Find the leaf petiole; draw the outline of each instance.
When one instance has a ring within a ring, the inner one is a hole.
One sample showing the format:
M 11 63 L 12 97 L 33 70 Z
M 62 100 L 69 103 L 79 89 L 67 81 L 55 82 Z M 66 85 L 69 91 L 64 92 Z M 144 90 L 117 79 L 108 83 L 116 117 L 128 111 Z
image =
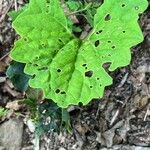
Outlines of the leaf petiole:
M 87 10 L 91 7 L 92 3 L 90 3 L 86 5 L 85 8 L 72 12 L 67 14 L 68 16 L 76 14 Z

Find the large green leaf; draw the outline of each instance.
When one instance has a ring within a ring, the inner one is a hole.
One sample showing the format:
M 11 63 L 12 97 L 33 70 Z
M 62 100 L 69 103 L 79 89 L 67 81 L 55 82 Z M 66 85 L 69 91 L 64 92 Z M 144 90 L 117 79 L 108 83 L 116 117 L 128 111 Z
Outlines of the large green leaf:
M 11 54 L 13 59 L 20 62 L 27 63 L 24 72 L 34 77 L 30 81 L 30 86 L 36 88 L 40 88 L 44 91 L 45 97 L 54 101 L 61 107 L 66 107 L 72 104 L 77 104 L 81 102 L 85 105 L 93 98 L 99 98 L 103 96 L 104 88 L 112 83 L 112 78 L 107 73 L 103 67 L 103 64 L 107 63 L 111 63 L 109 70 L 112 71 L 119 67 L 121 67 L 129 64 L 131 59 L 130 48 L 143 40 L 143 36 L 137 21 L 139 17 L 138 15 L 146 9 L 147 5 L 147 0 L 105 0 L 103 5 L 98 9 L 94 19 L 94 27 L 91 33 L 84 40 L 76 39 L 71 33 L 67 26 L 67 20 L 59 2 L 59 0 L 53 0 L 49 3 L 45 0 L 30 0 L 29 7 L 19 15 L 13 24 L 14 28 L 22 37 L 16 42 Z

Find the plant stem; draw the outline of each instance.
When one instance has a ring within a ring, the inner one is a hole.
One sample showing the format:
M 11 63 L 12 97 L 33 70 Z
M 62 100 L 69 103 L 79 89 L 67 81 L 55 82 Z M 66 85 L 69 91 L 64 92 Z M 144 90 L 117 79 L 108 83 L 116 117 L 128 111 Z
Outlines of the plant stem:
M 72 15 L 85 11 L 91 7 L 92 3 L 89 3 L 85 8 L 72 12 L 67 14 L 68 16 Z

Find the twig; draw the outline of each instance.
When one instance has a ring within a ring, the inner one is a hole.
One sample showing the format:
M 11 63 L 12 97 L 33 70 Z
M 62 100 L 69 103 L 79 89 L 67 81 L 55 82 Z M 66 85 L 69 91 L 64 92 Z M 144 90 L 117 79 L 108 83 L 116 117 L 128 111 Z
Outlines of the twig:
M 1 61 L 4 59 L 6 59 L 4 58 L 8 56 L 10 52 L 7 53 L 3 56 L 0 58 L 0 62 Z
M 14 0 L 15 11 L 18 11 L 17 2 L 17 0 Z
M 147 116 L 150 116 L 150 108 L 148 107 L 144 117 L 144 121 L 146 121 Z
M 0 1 L 0 12 L 2 12 L 2 5 L 3 1 L 1 0 Z M 1 14 L 0 13 L 0 15 L 1 15 Z
M 110 125 L 111 127 L 117 118 L 119 114 L 120 110 L 118 108 L 116 112 L 114 115 L 111 120 Z
M 128 77 L 129 73 L 126 73 L 118 87 L 121 88 L 124 84 L 126 81 Z

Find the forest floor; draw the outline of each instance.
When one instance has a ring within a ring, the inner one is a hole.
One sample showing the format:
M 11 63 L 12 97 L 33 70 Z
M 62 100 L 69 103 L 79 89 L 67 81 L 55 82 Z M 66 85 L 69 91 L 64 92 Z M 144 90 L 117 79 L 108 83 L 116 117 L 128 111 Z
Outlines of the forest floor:
M 100 100 L 93 100 L 86 106 L 78 107 L 74 106 L 69 109 L 71 117 L 71 123 L 73 131 L 72 133 L 62 132 L 60 133 L 50 132 L 46 135 L 42 135 L 38 144 L 36 142 L 34 136 L 34 125 L 29 117 L 28 112 L 24 113 L 24 109 L 17 104 L 17 101 L 25 97 L 23 93 L 16 91 L 10 80 L 6 76 L 6 69 L 10 63 L 9 52 L 13 46 L 15 40 L 17 36 L 11 26 L 11 19 L 7 16 L 8 11 L 17 9 L 24 4 L 24 0 L 13 1 L 15 0 L 1 0 L 0 3 L 0 106 L 8 109 L 7 115 L 0 120 L 0 150 L 33 150 L 36 145 L 36 149 L 45 150 L 150 150 L 150 6 L 145 13 L 141 15 L 139 22 L 144 35 L 144 41 L 132 49 L 132 61 L 130 65 L 126 67 L 117 69 L 114 73 L 110 73 L 114 80 L 113 85 L 106 88 L 104 97 Z

